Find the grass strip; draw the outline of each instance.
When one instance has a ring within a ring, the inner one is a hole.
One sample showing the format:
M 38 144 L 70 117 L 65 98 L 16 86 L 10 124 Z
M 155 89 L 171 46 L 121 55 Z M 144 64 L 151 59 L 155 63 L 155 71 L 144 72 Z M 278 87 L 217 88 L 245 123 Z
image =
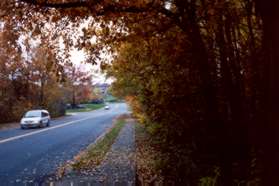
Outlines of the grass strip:
M 85 108 L 75 109 L 67 109 L 66 113 L 67 111 L 67 113 L 80 112 L 86 112 L 102 108 L 103 106 L 104 108 L 104 104 L 84 104 Z
M 98 165 L 102 162 L 105 157 L 106 154 L 110 149 L 115 140 L 119 134 L 120 130 L 121 130 L 125 123 L 125 120 L 121 119 L 119 119 L 111 129 L 110 131 L 106 133 L 104 137 L 91 147 L 89 147 L 87 151 L 82 156 L 77 158 L 75 162 L 72 165 L 73 169 L 78 170 L 88 169 L 94 167 Z

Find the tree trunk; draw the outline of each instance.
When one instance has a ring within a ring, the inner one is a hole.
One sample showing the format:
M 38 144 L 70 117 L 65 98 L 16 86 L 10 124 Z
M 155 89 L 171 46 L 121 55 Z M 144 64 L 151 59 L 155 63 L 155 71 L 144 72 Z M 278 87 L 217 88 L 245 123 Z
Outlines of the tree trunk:
M 218 26 L 217 43 L 219 47 L 220 62 L 221 70 L 221 76 L 222 92 L 224 99 L 225 105 L 222 118 L 224 118 L 224 126 L 222 131 L 220 131 L 220 135 L 219 139 L 223 139 L 220 142 L 220 153 L 221 173 L 222 171 L 221 180 L 222 184 L 227 185 L 232 185 L 232 152 L 233 154 L 232 147 L 232 134 L 231 130 L 232 126 L 232 100 L 231 102 L 232 96 L 232 91 L 233 85 L 231 72 L 229 68 L 228 52 L 227 45 L 225 41 L 225 36 L 223 23 L 222 18 L 220 16 Z
M 42 107 L 43 107 L 44 103 L 44 89 L 45 83 L 42 77 L 41 81 L 40 94 L 40 101 L 39 106 Z
M 72 96 L 72 105 L 73 107 L 76 106 L 76 102 L 75 93 L 74 87 L 73 85 Z
M 263 21 L 263 29 L 264 33 L 263 40 L 264 68 L 264 86 L 263 107 L 262 128 L 264 132 L 262 141 L 262 145 L 264 150 L 264 185 L 272 186 L 279 185 L 278 173 L 279 161 L 279 20 L 279 13 L 278 9 L 279 5 L 279 0 L 256 0 L 258 10 L 262 17 Z

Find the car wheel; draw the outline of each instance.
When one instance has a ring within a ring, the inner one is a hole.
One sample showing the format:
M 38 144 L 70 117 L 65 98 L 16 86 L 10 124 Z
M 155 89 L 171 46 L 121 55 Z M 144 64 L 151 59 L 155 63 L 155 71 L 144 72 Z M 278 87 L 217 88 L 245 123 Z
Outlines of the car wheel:
M 39 128 L 41 128 L 45 127 L 42 121 L 40 121 Z
M 50 125 L 50 121 L 49 119 L 46 126 L 49 127 Z
M 23 129 L 27 129 L 25 127 L 21 125 L 20 128 Z

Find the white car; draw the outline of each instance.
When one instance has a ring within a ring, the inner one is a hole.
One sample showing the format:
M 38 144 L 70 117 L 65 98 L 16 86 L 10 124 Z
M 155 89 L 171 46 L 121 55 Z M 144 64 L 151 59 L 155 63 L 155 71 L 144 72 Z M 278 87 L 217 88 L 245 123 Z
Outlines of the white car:
M 105 108 L 105 110 L 109 110 L 110 109 L 109 105 L 106 105 Z
M 31 110 L 27 112 L 26 112 L 22 119 L 21 118 L 20 125 L 22 129 L 23 129 L 31 127 L 45 127 L 49 126 L 50 122 L 50 116 L 48 111 L 46 110 Z

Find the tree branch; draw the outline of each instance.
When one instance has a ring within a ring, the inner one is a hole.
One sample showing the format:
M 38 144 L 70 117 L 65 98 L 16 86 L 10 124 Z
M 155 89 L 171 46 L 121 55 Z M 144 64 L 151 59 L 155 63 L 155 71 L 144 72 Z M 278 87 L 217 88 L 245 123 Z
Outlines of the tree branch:
M 108 13 L 141 13 L 155 11 L 159 13 L 161 13 L 170 19 L 173 20 L 176 25 L 181 26 L 181 21 L 179 15 L 167 9 L 154 0 L 153 0 L 149 3 L 148 3 L 144 6 L 126 6 L 114 4 L 105 5 L 102 9 L 96 10 L 92 13 L 98 16 L 102 16 Z M 86 8 L 90 10 L 90 11 L 94 11 L 94 6 L 98 5 L 96 4 L 100 4 L 105 0 L 79 0 L 67 2 L 51 2 L 48 0 L 18 0 L 32 5 L 43 7 L 62 9 L 82 8 Z
M 101 2 L 101 0 L 91 1 L 81 0 L 69 2 L 50 2 L 47 0 L 41 1 L 43 0 L 20 0 L 18 1 L 33 5 L 43 7 L 64 9 L 73 8 L 87 8 L 91 6 Z

